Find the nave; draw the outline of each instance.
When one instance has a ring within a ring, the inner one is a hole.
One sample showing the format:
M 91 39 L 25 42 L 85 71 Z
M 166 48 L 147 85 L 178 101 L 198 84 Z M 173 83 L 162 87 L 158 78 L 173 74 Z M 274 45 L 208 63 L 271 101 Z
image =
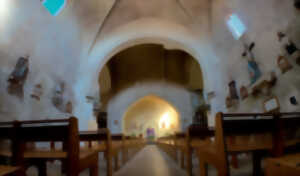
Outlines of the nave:
M 184 170 L 180 169 L 178 165 L 172 160 L 155 145 L 148 145 L 130 161 L 119 171 L 113 176 L 142 176 L 140 175 L 147 176 L 186 176 L 186 174 Z
M 180 168 L 179 165 L 166 154 L 155 145 L 148 145 L 143 149 L 127 163 L 119 170 L 112 176 L 187 176 L 186 171 Z M 235 176 L 250 176 L 251 169 L 249 161 L 249 158 L 245 157 L 240 162 L 240 169 L 234 169 L 232 175 Z M 61 166 L 59 162 L 53 163 L 48 163 L 47 168 L 48 166 L 48 176 L 58 176 L 62 175 L 60 171 Z M 100 162 L 99 163 L 99 172 L 100 172 L 99 176 L 106 175 L 106 167 L 104 158 L 100 154 L 99 158 Z M 30 168 L 28 171 L 28 176 L 39 176 L 35 168 Z M 194 175 L 199 175 L 199 167 L 197 167 L 198 163 L 194 157 L 193 164 L 195 168 Z M 215 169 L 211 167 L 209 169 L 209 174 L 213 175 L 217 174 Z M 80 175 L 83 176 L 88 176 L 90 172 L 86 171 Z
M 117 172 L 112 176 L 171 176 L 187 176 L 184 170 L 180 169 L 178 165 L 155 145 L 149 145 L 142 150 L 127 163 Z M 59 162 L 53 163 L 48 163 L 47 168 L 48 166 L 48 176 L 58 176 L 62 175 L 60 171 L 61 166 Z M 101 155 L 99 158 L 100 162 L 99 163 L 99 176 L 106 175 L 105 160 Z M 35 168 L 30 168 L 28 171 L 28 176 L 37 176 L 38 174 Z M 90 172 L 86 171 L 81 174 L 81 176 L 88 176 Z
M 158 0 L 0 0 L 0 176 L 120 176 L 125 175 L 152 176 L 300 176 L 300 0 Z

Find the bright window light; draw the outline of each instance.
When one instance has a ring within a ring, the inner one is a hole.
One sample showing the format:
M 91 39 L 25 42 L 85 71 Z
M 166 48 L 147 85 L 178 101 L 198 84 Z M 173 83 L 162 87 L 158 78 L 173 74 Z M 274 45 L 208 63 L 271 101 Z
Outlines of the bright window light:
M 161 118 L 159 122 L 159 127 L 163 129 L 169 129 L 171 125 L 171 118 L 169 114 L 170 113 L 165 113 Z
M 246 28 L 242 21 L 240 19 L 236 14 L 232 14 L 232 16 L 231 14 L 227 20 L 227 25 L 231 32 L 234 38 L 237 40 L 246 32 Z
M 49 11 L 51 15 L 56 16 L 62 11 L 66 4 L 66 1 L 68 0 L 43 0 L 42 2 L 45 8 Z

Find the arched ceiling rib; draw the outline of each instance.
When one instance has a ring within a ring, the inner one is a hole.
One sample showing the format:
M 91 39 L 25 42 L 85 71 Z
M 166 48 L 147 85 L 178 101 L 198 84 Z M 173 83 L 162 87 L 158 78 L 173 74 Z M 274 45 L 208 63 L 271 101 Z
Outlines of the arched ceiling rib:
M 94 46 L 97 42 L 99 40 L 115 29 L 125 24 L 136 20 L 140 18 L 159 18 L 187 26 L 191 25 L 195 22 L 194 18 L 201 15 L 205 14 L 204 17 L 209 17 L 211 12 L 211 1 L 209 0 L 171 0 L 163 0 L 165 1 L 157 0 L 146 1 L 126 0 L 115 0 L 106 17 L 102 22 L 95 37 L 89 50 L 89 54 L 93 50 Z M 201 23 L 201 28 L 205 28 L 204 21 L 204 23 Z M 205 21 L 210 19 L 202 19 Z

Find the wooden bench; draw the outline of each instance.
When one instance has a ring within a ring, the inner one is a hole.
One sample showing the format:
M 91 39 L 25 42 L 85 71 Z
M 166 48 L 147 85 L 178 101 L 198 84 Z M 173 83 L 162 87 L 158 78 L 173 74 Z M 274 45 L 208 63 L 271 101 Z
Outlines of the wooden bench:
M 125 137 L 121 134 L 114 134 L 110 137 L 112 138 L 111 153 L 112 157 L 114 158 L 115 164 L 115 171 L 119 170 L 120 166 L 119 168 L 119 156 L 120 152 L 122 154 L 122 158 L 124 158 L 123 153 L 123 149 L 125 145 L 124 143 Z
M 0 140 L 7 140 L 11 141 L 11 147 L 10 147 L 13 152 L 12 153 L 12 161 L 11 165 L 0 165 L 0 176 L 16 175 L 19 176 L 25 176 L 25 171 L 24 166 L 20 164 L 19 157 L 20 159 L 23 155 L 22 154 L 22 149 L 15 137 L 17 134 L 17 132 L 16 128 L 17 124 L 16 122 L 13 122 L 9 123 L 0 123 Z
M 98 153 L 91 150 L 86 150 L 80 151 L 80 145 L 78 127 L 78 121 L 74 116 L 68 119 L 55 120 L 27 121 L 19 122 L 20 126 L 17 130 L 18 136 L 18 140 L 20 140 L 24 151 L 25 149 L 25 144 L 29 142 L 44 142 L 59 141 L 63 143 L 63 149 L 59 151 L 45 150 L 43 151 L 38 149 L 31 151 L 26 151 L 24 155 L 28 155 L 24 160 L 19 162 L 25 163 L 25 159 L 35 160 L 43 165 L 43 169 L 38 169 L 43 172 L 42 175 L 46 175 L 46 163 L 47 161 L 55 159 L 63 161 L 63 167 L 65 167 L 67 176 L 77 176 L 82 171 L 86 169 L 90 169 L 90 176 L 98 176 Z
M 178 132 L 174 135 L 176 136 L 175 140 L 176 154 L 177 161 L 179 161 L 181 168 L 184 169 L 185 167 L 185 156 L 187 153 L 187 147 L 188 149 L 186 138 L 186 133 L 182 132 Z M 178 159 L 179 158 L 181 159 Z
M 262 156 L 270 152 L 267 151 L 273 150 L 274 143 L 273 138 L 277 128 L 276 124 L 277 124 L 273 114 L 261 113 L 263 114 L 227 114 L 219 113 L 216 115 L 215 134 L 215 140 L 210 144 L 206 147 L 202 147 L 197 149 L 197 155 L 199 160 L 200 170 L 200 176 L 207 176 L 207 165 L 210 164 L 214 166 L 217 170 L 219 176 L 230 176 L 230 170 L 228 158 L 229 154 L 233 154 L 251 152 L 253 155 L 253 175 L 257 176 L 261 175 L 261 160 Z
M 125 136 L 124 141 L 123 153 L 124 155 L 123 159 L 124 161 L 122 162 L 127 162 L 129 158 L 128 157 L 130 152 L 131 154 L 131 158 L 142 149 L 143 149 L 146 143 L 142 136 L 136 137 L 129 136 Z
M 215 132 L 214 129 L 215 128 L 211 128 L 205 127 L 201 125 L 193 124 L 195 125 L 190 125 L 187 131 L 186 140 L 186 154 L 187 166 L 186 171 L 187 169 L 188 176 L 192 176 L 193 174 L 192 170 L 193 170 L 192 156 L 193 156 L 194 151 L 199 149 L 208 147 L 211 145 L 212 145 L 211 137 L 213 137 Z
M 194 150 L 199 148 L 200 147 L 205 147 L 210 143 L 210 139 L 214 134 L 214 129 L 212 128 L 205 127 L 198 125 L 192 125 L 188 128 L 187 132 L 177 132 L 175 135 L 167 136 L 159 138 L 157 143 L 160 148 L 168 154 L 176 161 L 178 161 L 178 153 L 180 156 L 180 164 L 182 168 L 186 170 L 189 176 L 193 175 L 192 174 L 192 158 L 193 152 Z M 186 163 L 186 168 L 185 165 L 185 161 Z
M 88 142 L 88 148 L 89 150 L 93 150 L 99 153 L 102 152 L 104 153 L 106 160 L 106 170 L 107 176 L 112 176 L 113 172 L 112 167 L 112 160 L 111 147 L 112 149 L 111 135 L 109 129 L 99 129 L 96 131 L 81 131 L 79 137 L 80 135 L 80 141 L 83 142 Z M 96 142 L 96 145 L 93 145 L 93 142 Z
M 122 161 L 123 166 L 128 160 L 128 151 L 129 149 L 138 147 L 141 143 L 140 141 L 135 138 L 127 137 L 121 134 L 111 134 L 109 130 L 110 129 L 99 129 L 96 131 L 81 131 L 80 134 L 80 141 L 84 142 L 88 142 L 88 149 L 93 150 L 99 152 L 103 152 L 105 155 L 107 166 L 107 176 L 112 176 L 113 172 L 113 165 L 112 163 L 114 158 L 114 163 L 115 167 L 114 169 L 116 172 L 119 168 L 119 157 L 121 153 Z M 96 141 L 96 145 L 91 144 Z
M 177 152 L 175 142 L 176 144 L 175 140 L 176 142 L 176 136 L 174 135 L 169 135 L 171 136 L 166 136 L 158 138 L 157 143 L 158 146 L 166 153 L 172 158 L 175 160 L 177 159 Z
M 266 172 L 266 176 L 300 176 L 300 118 L 300 113 L 282 113 L 278 115 L 278 131 L 275 137 L 276 142 L 275 143 L 274 149 L 276 149 L 273 154 L 274 158 L 266 159 L 266 166 L 265 170 Z
M 279 158 L 266 159 L 266 176 L 300 176 L 300 153 L 296 153 L 298 154 L 286 155 Z

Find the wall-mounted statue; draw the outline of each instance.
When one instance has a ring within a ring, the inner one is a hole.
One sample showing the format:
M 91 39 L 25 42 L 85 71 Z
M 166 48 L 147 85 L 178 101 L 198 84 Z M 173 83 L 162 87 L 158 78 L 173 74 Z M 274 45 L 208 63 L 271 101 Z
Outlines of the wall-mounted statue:
M 36 84 L 31 95 L 32 98 L 38 101 L 40 101 L 40 97 L 41 97 L 43 93 L 43 89 L 41 84 L 37 84 L 37 86 Z
M 65 109 L 66 113 L 73 114 L 73 106 L 71 101 L 68 101 L 66 105 L 66 109 L 65 107 L 66 111 Z
M 25 56 L 27 57 L 22 57 L 18 59 L 17 63 L 13 71 L 10 75 L 8 79 L 8 93 L 12 95 L 14 95 L 22 99 L 23 99 L 24 95 L 23 89 L 29 70 L 29 56 Z
M 234 104 L 234 100 L 232 99 L 228 96 L 227 98 L 226 96 L 226 102 L 225 100 L 226 106 L 226 108 L 231 108 Z
M 230 96 L 228 96 L 232 99 L 239 99 L 238 92 L 237 94 L 236 82 L 235 81 L 231 81 L 228 85 L 229 85 L 229 90 Z
M 284 56 L 279 56 L 277 60 L 277 64 L 280 69 L 282 73 L 283 74 L 292 69 L 293 67 L 289 62 Z
M 244 86 L 243 85 L 240 89 L 240 95 L 242 100 L 246 99 L 248 96 L 248 91 L 246 87 Z
M 261 72 L 252 52 L 253 48 L 255 47 L 255 43 L 251 43 L 249 46 L 246 44 L 244 44 L 244 47 L 245 49 L 242 55 L 243 57 L 247 59 L 248 63 L 248 70 L 250 77 L 250 83 L 253 84 L 261 77 Z
M 294 43 L 286 34 L 282 32 L 278 32 L 277 35 L 279 43 L 280 41 L 281 47 L 281 54 L 284 56 L 289 56 L 296 61 L 297 64 L 300 65 L 300 51 Z
M 52 96 L 52 102 L 55 107 L 62 112 L 66 111 L 64 109 L 63 102 L 64 104 L 63 94 L 64 96 L 65 86 L 63 82 L 59 84 L 55 87 L 53 98 Z

